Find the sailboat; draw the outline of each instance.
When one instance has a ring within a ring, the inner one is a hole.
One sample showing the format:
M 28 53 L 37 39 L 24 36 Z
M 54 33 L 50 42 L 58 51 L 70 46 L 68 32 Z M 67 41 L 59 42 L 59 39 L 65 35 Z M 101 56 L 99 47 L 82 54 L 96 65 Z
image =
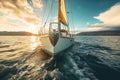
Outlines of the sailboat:
M 67 15 L 66 10 L 65 4 L 65 0 L 59 0 L 58 3 L 59 1 L 58 10 L 58 22 L 50 22 L 49 29 L 49 33 L 47 34 L 42 34 L 40 38 L 41 42 L 43 46 L 42 45 L 42 50 L 53 56 L 56 55 L 61 52 L 65 50 L 71 46 L 72 46 L 72 45 L 74 41 L 73 37 L 72 36 L 69 31 L 69 27 Z

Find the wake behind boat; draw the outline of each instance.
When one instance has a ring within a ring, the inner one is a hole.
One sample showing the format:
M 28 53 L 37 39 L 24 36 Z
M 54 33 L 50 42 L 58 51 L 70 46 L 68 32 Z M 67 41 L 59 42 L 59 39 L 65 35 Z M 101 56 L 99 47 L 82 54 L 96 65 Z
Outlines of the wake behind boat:
M 43 50 L 53 56 L 54 55 L 58 54 L 58 53 L 63 51 L 68 48 L 72 45 L 74 40 L 72 36 L 69 31 L 69 26 L 66 13 L 65 0 L 59 0 L 59 4 L 58 17 L 58 22 L 50 22 L 49 28 L 49 32 L 46 34 L 45 32 L 41 34 L 41 35 L 40 39 L 43 46 L 42 45 L 42 50 Z

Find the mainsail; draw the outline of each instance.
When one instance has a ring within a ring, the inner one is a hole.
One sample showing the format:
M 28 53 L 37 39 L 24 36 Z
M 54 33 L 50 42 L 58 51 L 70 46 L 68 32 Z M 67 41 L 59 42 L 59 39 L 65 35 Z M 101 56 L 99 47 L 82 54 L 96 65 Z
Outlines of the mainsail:
M 68 24 L 66 12 L 65 4 L 65 0 L 59 0 L 59 7 L 58 20 L 60 22 L 67 26 L 68 26 Z

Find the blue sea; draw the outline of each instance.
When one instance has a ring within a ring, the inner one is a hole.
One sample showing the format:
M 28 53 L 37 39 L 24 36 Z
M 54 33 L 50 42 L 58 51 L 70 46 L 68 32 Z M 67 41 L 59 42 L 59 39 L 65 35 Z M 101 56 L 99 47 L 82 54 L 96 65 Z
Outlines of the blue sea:
M 75 36 L 75 41 L 73 45 L 73 46 L 63 52 L 59 53 L 56 57 L 52 57 L 45 53 L 41 50 L 42 44 L 37 36 L 0 36 L 0 80 L 120 80 L 120 36 Z

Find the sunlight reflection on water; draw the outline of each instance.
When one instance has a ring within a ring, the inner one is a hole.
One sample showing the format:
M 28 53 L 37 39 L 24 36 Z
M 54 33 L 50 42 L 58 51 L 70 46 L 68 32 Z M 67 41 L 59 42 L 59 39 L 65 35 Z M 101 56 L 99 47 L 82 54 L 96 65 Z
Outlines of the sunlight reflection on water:
M 41 42 L 40 44 L 39 37 L 37 36 L 0 36 L 0 59 L 8 60 L 15 59 L 16 59 L 29 53 L 26 52 L 32 52 L 36 47 L 40 46 Z
M 39 38 L 39 37 L 34 36 L 30 36 L 30 49 L 33 50 L 37 47 L 41 45 Z

